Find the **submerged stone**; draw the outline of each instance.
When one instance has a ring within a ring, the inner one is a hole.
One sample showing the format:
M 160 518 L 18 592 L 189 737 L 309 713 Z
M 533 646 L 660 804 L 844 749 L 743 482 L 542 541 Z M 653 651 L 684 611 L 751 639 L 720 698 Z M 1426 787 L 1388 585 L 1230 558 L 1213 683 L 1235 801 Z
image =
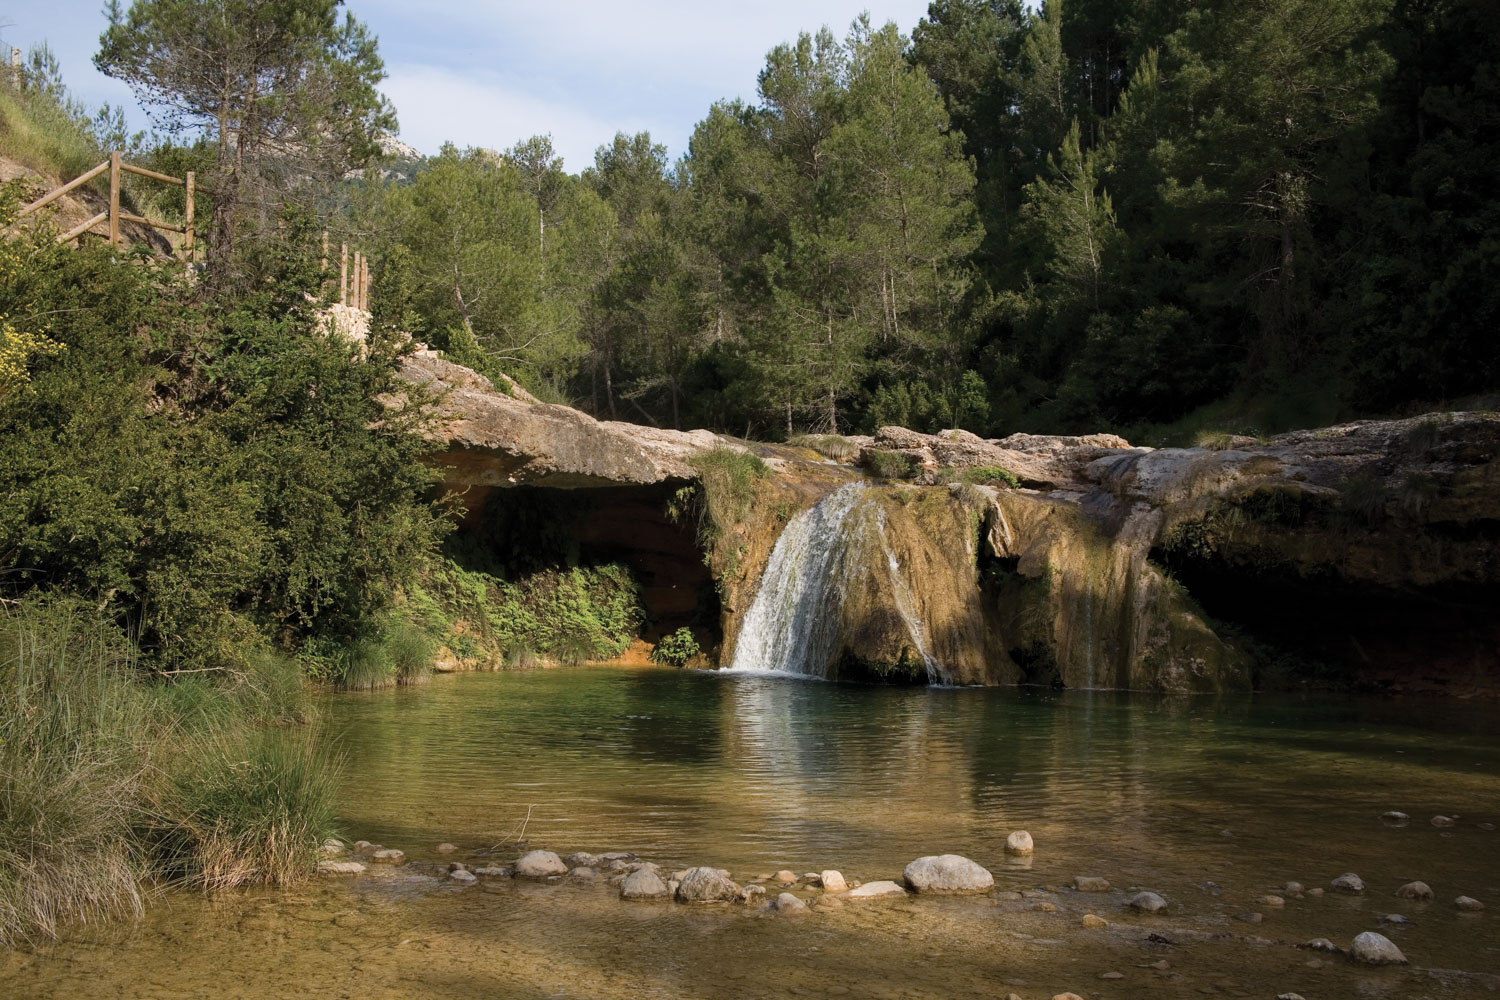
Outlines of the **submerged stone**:
M 1107 879 L 1100 877 L 1092 877 L 1078 876 L 1073 881 L 1074 888 L 1081 892 L 1106 892 L 1111 889 L 1111 885 Z
M 1434 896 L 1433 890 L 1424 882 L 1419 881 L 1414 881 L 1403 885 L 1397 889 L 1394 895 L 1398 897 L 1419 901 L 1430 901 Z
M 381 849 L 375 851 L 371 856 L 372 860 L 379 863 L 394 864 L 399 864 L 404 860 L 405 856 L 403 851 L 396 849 Z
M 906 895 L 906 890 L 894 881 L 882 880 L 864 884 L 844 894 L 843 899 L 867 899 Z
M 477 881 L 477 877 L 472 872 L 463 869 L 459 869 L 450 872 L 448 877 L 452 881 L 462 884 L 471 884 Z
M 359 874 L 366 871 L 366 865 L 356 861 L 345 861 L 323 860 L 317 863 L 317 871 L 321 874 Z
M 789 914 L 798 913 L 806 913 L 808 909 L 807 905 L 796 896 L 788 892 L 782 892 L 775 901 L 774 907 L 777 912 Z
M 825 870 L 820 873 L 820 882 L 825 892 L 830 893 L 841 893 L 848 890 L 848 885 L 842 873 L 836 870 Z
M 1482 902 L 1474 898 L 1466 896 L 1459 896 L 1454 901 L 1454 905 L 1458 910 L 1466 912 L 1478 912 L 1484 910 L 1485 906 Z
M 974 861 L 961 856 L 949 854 L 945 855 L 921 857 L 909 863 L 903 871 L 903 880 L 908 888 L 917 893 L 939 893 L 950 894 L 987 892 L 994 886 L 994 880 L 992 874 Z

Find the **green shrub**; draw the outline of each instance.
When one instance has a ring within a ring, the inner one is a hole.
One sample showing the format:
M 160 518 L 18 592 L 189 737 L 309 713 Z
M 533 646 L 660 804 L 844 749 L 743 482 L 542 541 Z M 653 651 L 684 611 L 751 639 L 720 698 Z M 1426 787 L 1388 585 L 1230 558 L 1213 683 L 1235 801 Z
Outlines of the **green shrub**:
M 690 628 L 682 627 L 668 635 L 663 636 L 651 652 L 651 659 L 655 662 L 681 668 L 691 658 L 700 652 L 700 648 Z
M 964 470 L 963 479 L 968 482 L 977 485 L 1003 484 L 1011 488 L 1017 488 L 1021 485 L 1019 478 L 1009 470 L 998 466 L 986 466 L 984 467 L 974 467 Z
M 350 691 L 367 691 L 394 685 L 396 681 L 396 665 L 387 646 L 378 639 L 360 639 L 347 644 L 339 657 L 335 682 L 340 688 Z
M 916 462 L 912 457 L 902 453 L 873 449 L 864 453 L 863 460 L 866 469 L 877 478 L 891 480 L 909 479 L 915 474 Z

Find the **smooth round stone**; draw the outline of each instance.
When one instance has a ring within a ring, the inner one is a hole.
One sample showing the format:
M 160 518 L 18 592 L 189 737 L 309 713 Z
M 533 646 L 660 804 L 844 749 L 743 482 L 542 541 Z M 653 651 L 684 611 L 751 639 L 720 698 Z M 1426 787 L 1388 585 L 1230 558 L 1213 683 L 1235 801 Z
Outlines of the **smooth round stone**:
M 812 872 L 802 874 L 802 881 L 814 886 L 822 886 L 820 873 Z
M 1379 923 L 1396 926 L 1412 926 L 1414 922 L 1402 914 L 1393 913 L 1379 915 Z
M 1127 901 L 1127 905 L 1138 912 L 1151 913 L 1157 913 L 1165 910 L 1168 906 L 1167 901 L 1157 893 L 1147 891 L 1136 894 Z
M 789 892 L 782 892 L 775 901 L 774 908 L 778 913 L 791 914 L 807 913 L 808 907 L 801 899 Z
M 832 893 L 841 893 L 848 890 L 848 885 L 842 873 L 836 870 L 823 870 L 819 876 L 820 883 L 825 892 Z
M 460 869 L 449 873 L 449 879 L 457 883 L 464 884 L 470 884 L 477 881 L 477 877 L 471 871 Z
M 1055 904 L 1047 901 L 1039 901 L 1030 908 L 1034 911 L 1049 913 L 1056 912 L 1058 908 Z
M 587 852 L 575 852 L 563 857 L 564 863 L 570 868 L 585 867 L 597 869 L 601 862 L 600 856 Z
M 774 874 L 772 880 L 784 884 L 794 884 L 797 880 L 797 876 L 791 870 L 781 870 Z
M 1406 825 L 1410 820 L 1410 816 L 1403 812 L 1391 810 L 1382 814 L 1381 820 L 1389 825 L 1396 826 Z
M 350 875 L 366 872 L 366 865 L 356 861 L 345 861 L 323 860 L 317 863 L 317 871 L 321 874 Z
M 1034 851 L 1034 842 L 1031 834 L 1023 829 L 1009 833 L 1006 842 L 1006 851 L 1011 854 L 1018 855 L 1031 855 Z
M 1115 971 L 1103 973 L 1098 977 L 1102 980 L 1120 980 L 1125 978 L 1123 973 Z
M 1073 881 L 1073 887 L 1079 892 L 1107 892 L 1112 887 L 1107 879 L 1100 877 L 1094 877 L 1078 876 Z
M 642 868 L 628 875 L 621 884 L 620 894 L 622 899 L 635 901 L 662 900 L 669 898 L 671 891 L 654 870 Z
M 515 875 L 532 878 L 544 878 L 555 875 L 565 875 L 569 868 L 555 852 L 541 850 L 535 850 L 522 855 L 514 864 Z
M 591 881 L 596 880 L 599 876 L 599 872 L 592 868 L 588 867 L 577 867 L 570 870 L 570 876 L 583 881 Z
M 988 892 L 994 886 L 994 880 L 991 872 L 969 859 L 958 855 L 946 854 L 915 859 L 906 866 L 903 873 L 903 879 L 907 887 L 915 892 L 949 894 Z
M 452 853 L 458 850 L 457 846 L 451 843 L 446 842 L 436 845 L 435 852 L 439 854 L 445 854 Z
M 1478 829 L 1487 832 L 1492 832 L 1496 830 L 1496 824 L 1489 822 L 1482 822 L 1477 825 Z
M 1434 815 L 1430 821 L 1432 826 L 1440 828 L 1445 828 L 1452 827 L 1457 823 L 1454 818 L 1444 815 Z
M 357 853 L 368 853 L 376 849 L 376 845 L 366 840 L 357 840 L 353 846 L 353 851 Z
M 1331 888 L 1344 893 L 1357 894 L 1364 893 L 1365 885 L 1360 877 L 1353 873 L 1346 873 L 1331 881 Z
M 1320 898 L 1325 894 L 1325 890 L 1321 887 L 1317 887 L 1306 890 L 1306 895 L 1315 898 Z
M 1323 937 L 1319 937 L 1310 940 L 1298 946 L 1303 949 L 1327 952 L 1336 952 L 1340 949 L 1330 940 Z
M 1485 909 L 1484 903 L 1474 898 L 1466 896 L 1459 896 L 1454 901 L 1454 905 L 1458 910 L 1466 912 L 1479 912 Z
M 1304 890 L 1303 884 L 1293 881 L 1289 881 L 1283 885 L 1283 892 L 1288 895 L 1295 896 L 1301 894 Z
M 1394 895 L 1400 898 L 1422 901 L 1430 901 L 1434 896 L 1433 890 L 1424 882 L 1419 881 L 1414 881 L 1403 885 L 1397 889 Z
M 1283 897 L 1276 895 L 1267 895 L 1260 898 L 1258 902 L 1262 905 L 1275 908 L 1284 907 L 1285 901 Z
M 371 856 L 372 860 L 379 863 L 392 864 L 399 864 L 404 860 L 405 856 L 403 851 L 396 849 L 381 849 L 374 852 Z
M 1081 924 L 1084 928 L 1093 929 L 1099 929 L 1106 928 L 1110 925 L 1107 920 L 1094 914 L 1085 914 L 1081 919 Z
M 1407 959 L 1397 946 L 1385 936 L 1375 932 L 1364 932 L 1355 937 L 1351 950 L 1353 958 L 1360 962 L 1373 965 L 1396 964 L 1407 964 Z
M 749 905 L 759 901 L 759 899 L 768 893 L 764 886 L 756 884 L 749 884 L 742 888 L 740 894 L 740 901 L 745 904 Z

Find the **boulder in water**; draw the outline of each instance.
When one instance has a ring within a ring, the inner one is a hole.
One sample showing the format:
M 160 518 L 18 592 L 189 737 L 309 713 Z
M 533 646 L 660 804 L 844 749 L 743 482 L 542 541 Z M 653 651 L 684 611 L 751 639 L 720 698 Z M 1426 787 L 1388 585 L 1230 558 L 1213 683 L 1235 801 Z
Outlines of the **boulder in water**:
M 566 875 L 569 868 L 555 852 L 541 850 L 535 850 L 522 855 L 514 865 L 515 874 L 522 877 L 543 878 L 555 875 Z
M 459 869 L 450 872 L 448 877 L 452 881 L 462 884 L 471 884 L 477 881 L 477 877 L 472 872 L 463 869 Z
M 390 864 L 399 864 L 404 860 L 405 856 L 403 851 L 396 849 L 381 849 L 373 852 L 371 859 L 376 862 Z
M 321 874 L 362 874 L 366 869 L 365 865 L 356 861 L 346 861 L 322 860 L 317 863 L 317 871 Z
M 894 881 L 884 880 L 864 884 L 857 887 L 844 894 L 843 898 L 857 900 L 906 895 L 906 890 Z
M 1006 853 L 1017 855 L 1031 855 L 1034 850 L 1034 842 L 1031 834 L 1023 829 L 1009 833 L 1006 842 Z
M 788 892 L 782 892 L 776 899 L 774 905 L 777 912 L 787 914 L 806 913 L 808 909 L 807 905 L 796 896 Z
M 1479 912 L 1484 910 L 1484 904 L 1480 901 L 1474 898 L 1466 896 L 1459 896 L 1454 901 L 1454 905 L 1458 910 L 1466 912 Z
M 1407 959 L 1397 946 L 1385 936 L 1375 932 L 1364 932 L 1355 937 L 1350 953 L 1356 960 L 1366 964 L 1376 965 L 1393 964 L 1407 964 Z
M 849 888 L 845 879 L 841 872 L 837 870 L 823 870 L 819 876 L 821 885 L 826 893 L 839 893 L 846 892 Z
M 1365 885 L 1360 877 L 1353 873 L 1346 873 L 1331 881 L 1331 889 L 1350 894 L 1360 894 L 1364 892 Z
M 950 854 L 918 858 L 907 865 L 903 873 L 903 879 L 907 887 L 917 893 L 947 894 L 978 893 L 986 892 L 993 888 L 994 880 L 990 872 L 972 860 L 961 856 Z
M 1126 903 L 1129 907 L 1139 912 L 1150 913 L 1156 913 L 1164 911 L 1168 906 L 1167 901 L 1157 893 L 1148 891 L 1143 891 L 1130 898 Z
M 683 903 L 705 903 L 734 901 L 739 895 L 740 887 L 715 868 L 700 866 L 687 870 L 676 890 L 676 899 Z
M 620 895 L 622 899 L 639 901 L 652 900 L 666 900 L 670 895 L 668 887 L 653 870 L 642 868 L 628 875 L 621 885 Z

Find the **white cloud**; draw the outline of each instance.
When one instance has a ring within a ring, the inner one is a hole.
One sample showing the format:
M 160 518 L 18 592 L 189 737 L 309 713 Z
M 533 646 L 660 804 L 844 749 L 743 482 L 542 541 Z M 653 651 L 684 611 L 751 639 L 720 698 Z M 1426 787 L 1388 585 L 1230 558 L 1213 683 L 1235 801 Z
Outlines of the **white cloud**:
M 595 148 L 610 141 L 616 131 L 662 130 L 641 118 L 619 121 L 593 114 L 577 106 L 538 97 L 490 73 L 463 73 L 427 66 L 395 66 L 382 88 L 398 109 L 402 139 L 430 156 L 447 140 L 462 147 L 479 146 L 502 150 L 534 135 L 551 134 L 555 148 L 570 172 L 578 172 L 593 163 Z

